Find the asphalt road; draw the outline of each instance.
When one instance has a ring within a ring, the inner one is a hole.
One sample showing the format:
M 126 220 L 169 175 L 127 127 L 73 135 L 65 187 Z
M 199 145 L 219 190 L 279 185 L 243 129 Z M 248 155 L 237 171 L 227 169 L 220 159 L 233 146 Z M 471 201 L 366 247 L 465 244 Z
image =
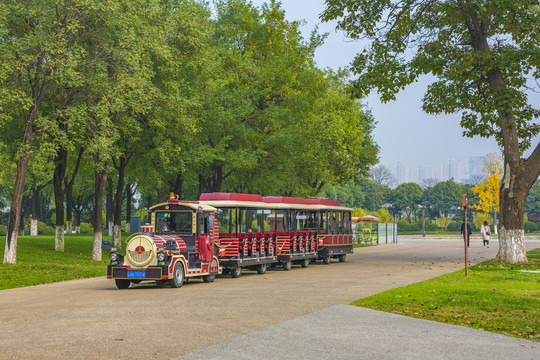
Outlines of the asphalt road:
M 463 242 L 458 239 L 440 239 L 424 240 L 400 238 L 400 243 L 358 249 L 343 263 L 333 261 L 330 265 L 314 264 L 305 269 L 295 266 L 288 272 L 278 269 L 269 270 L 265 275 L 259 275 L 255 272 L 244 272 L 240 278 L 218 277 L 214 283 L 208 284 L 198 281 L 190 281 L 178 290 L 147 283 L 124 291 L 116 289 L 114 282 L 103 277 L 0 291 L 0 359 L 169 359 L 200 349 L 338 304 L 347 304 L 354 300 L 392 288 L 402 286 L 463 268 Z M 470 259 L 472 263 L 494 258 L 498 245 L 493 240 L 491 249 L 482 248 L 480 241 L 471 240 Z M 540 241 L 527 242 L 527 248 L 540 247 Z

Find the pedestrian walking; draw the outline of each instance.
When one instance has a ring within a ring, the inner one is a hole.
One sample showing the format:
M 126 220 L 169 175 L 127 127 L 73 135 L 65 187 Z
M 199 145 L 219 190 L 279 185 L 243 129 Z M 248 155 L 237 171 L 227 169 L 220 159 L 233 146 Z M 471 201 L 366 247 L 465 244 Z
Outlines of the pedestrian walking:
M 467 236 L 465 239 L 465 223 L 464 220 L 461 226 L 461 234 L 462 234 L 464 238 L 464 241 L 466 241 L 467 245 L 468 248 L 470 244 L 470 236 L 472 231 L 471 227 L 469 223 L 467 223 Z
M 490 227 L 487 221 L 484 221 L 483 225 L 481 227 L 481 231 L 483 243 L 483 246 L 489 248 L 490 232 Z

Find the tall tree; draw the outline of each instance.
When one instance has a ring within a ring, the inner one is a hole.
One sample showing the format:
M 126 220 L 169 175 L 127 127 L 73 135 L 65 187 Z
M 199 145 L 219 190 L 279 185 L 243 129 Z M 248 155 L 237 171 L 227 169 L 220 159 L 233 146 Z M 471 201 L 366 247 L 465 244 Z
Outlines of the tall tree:
M 439 182 L 434 186 L 425 190 L 424 193 L 424 204 L 428 209 L 430 214 L 436 217 L 442 216 L 447 218 L 450 212 L 460 206 L 461 202 L 461 196 L 464 190 L 463 186 L 457 183 L 452 179 L 443 182 Z
M 408 222 L 411 223 L 410 218 L 412 214 L 418 207 L 421 202 L 423 194 L 421 187 L 415 183 L 401 183 L 396 189 L 392 190 L 392 194 L 391 196 L 393 205 L 398 209 L 400 209 L 405 212 Z
M 80 20 L 93 4 L 76 4 L 70 1 L 29 1 L 24 4 L 14 0 L 5 0 L 0 5 L 0 107 L 4 110 L 2 114 L 3 127 L 12 133 L 10 145 L 16 148 L 15 158 L 17 170 L 10 210 L 4 257 L 4 263 L 16 264 L 17 229 L 19 225 L 22 198 L 28 165 L 32 153 L 35 149 L 35 145 L 63 114 L 69 107 L 74 89 L 81 85 L 81 75 L 85 70 L 86 58 L 80 41 L 80 34 L 85 33 Z M 66 93 L 55 92 L 58 88 L 69 89 Z
M 539 36 L 540 20 L 540 7 L 536 0 L 497 1 L 475 0 L 430 1 L 418 0 L 395 1 L 377 0 L 326 0 L 327 8 L 321 17 L 325 20 L 338 19 L 338 28 L 345 30 L 349 37 L 370 39 L 370 46 L 356 57 L 353 66 L 358 76 L 354 86 L 362 95 L 376 88 L 383 102 L 393 100 L 397 92 L 418 79 L 420 75 L 431 74 L 436 80 L 429 86 L 423 101 L 423 109 L 430 113 L 449 113 L 462 112 L 461 125 L 466 136 L 495 137 L 504 151 L 504 172 L 500 195 L 500 245 L 497 259 L 514 263 L 526 261 L 524 242 L 523 218 L 526 195 L 540 174 L 540 144 L 534 144 L 534 148 L 529 158 L 522 158 L 522 152 L 530 147 L 532 138 L 540 132 L 540 126 L 533 120 L 540 115 L 540 111 L 531 104 L 528 98 L 528 77 L 540 78 Z

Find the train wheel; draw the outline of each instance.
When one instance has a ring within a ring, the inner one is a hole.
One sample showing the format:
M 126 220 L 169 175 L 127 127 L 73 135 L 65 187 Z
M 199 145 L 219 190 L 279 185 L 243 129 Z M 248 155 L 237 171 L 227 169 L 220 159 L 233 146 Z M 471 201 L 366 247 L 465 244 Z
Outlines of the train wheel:
M 230 270 L 231 276 L 233 278 L 238 278 L 241 274 L 241 266 L 238 266 Z
M 341 254 L 343 255 L 339 255 L 338 260 L 339 258 L 339 262 L 345 262 L 346 260 L 346 254 Z
M 301 263 L 301 267 L 304 268 L 308 267 L 309 266 L 310 260 L 308 259 L 304 259 Z
M 257 269 L 258 274 L 265 274 L 267 270 L 267 264 L 262 264 L 258 266 Z
M 287 271 L 291 270 L 292 264 L 292 263 L 289 259 L 289 261 L 283 263 L 283 270 Z
M 121 279 L 115 279 L 115 282 L 118 289 L 128 289 L 131 283 L 129 280 Z
M 217 274 L 213 273 L 205 276 L 203 276 L 203 281 L 206 283 L 210 283 L 214 282 L 216 275 Z
M 181 262 L 177 261 L 173 271 L 173 278 L 169 280 L 170 286 L 173 288 L 179 288 L 183 285 L 184 279 L 184 268 Z
M 323 263 L 327 265 L 328 264 L 330 264 L 330 260 L 331 262 L 330 256 L 324 256 L 323 259 Z

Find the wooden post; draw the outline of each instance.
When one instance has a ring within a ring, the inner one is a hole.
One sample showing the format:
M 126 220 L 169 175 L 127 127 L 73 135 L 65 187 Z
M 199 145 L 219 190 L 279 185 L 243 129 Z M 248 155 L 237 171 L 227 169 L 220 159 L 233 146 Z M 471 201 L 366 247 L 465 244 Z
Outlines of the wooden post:
M 425 237 L 425 211 L 426 210 L 422 209 L 422 236 Z

